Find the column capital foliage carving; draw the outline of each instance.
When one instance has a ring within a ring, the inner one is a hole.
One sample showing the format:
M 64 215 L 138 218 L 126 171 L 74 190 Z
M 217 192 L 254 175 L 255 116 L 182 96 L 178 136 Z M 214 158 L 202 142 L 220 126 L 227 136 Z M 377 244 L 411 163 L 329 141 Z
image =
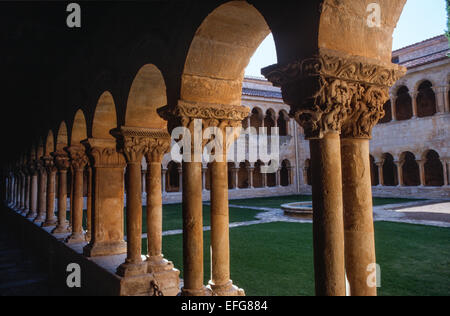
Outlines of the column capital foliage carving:
M 72 168 L 76 171 L 84 170 L 89 161 L 84 148 L 81 146 L 70 146 L 72 147 L 67 147 L 65 150 L 69 153 L 70 157 L 70 163 Z
M 370 138 L 373 128 L 384 115 L 383 105 L 389 98 L 389 88 L 406 73 L 406 68 L 393 64 L 385 64 L 365 57 L 353 56 L 330 50 L 321 49 L 316 56 L 284 65 L 273 65 L 262 70 L 263 75 L 276 86 L 282 87 L 284 101 L 291 106 L 290 115 L 303 127 L 307 138 L 321 138 L 328 132 L 341 133 L 343 137 Z
M 50 174 L 56 171 L 56 168 L 53 157 L 49 156 L 44 156 L 42 159 L 43 163 L 43 167 L 48 174 Z
M 71 164 L 69 156 L 66 151 L 59 151 L 52 153 L 53 158 L 54 157 L 55 164 L 58 170 L 61 171 L 67 171 L 70 167 Z
M 209 103 L 196 103 L 179 100 L 178 104 L 174 107 L 166 106 L 158 109 L 158 113 L 162 118 L 168 122 L 168 129 L 170 133 L 177 127 L 185 127 L 189 129 L 193 129 L 193 123 L 195 119 L 201 119 L 203 123 L 203 129 L 210 127 L 217 127 L 221 128 L 232 127 L 241 127 L 244 119 L 248 117 L 250 109 L 244 106 L 211 104 Z
M 167 131 L 163 129 L 141 128 L 123 126 L 110 132 L 115 137 L 116 137 L 119 150 L 123 153 L 128 163 L 138 163 L 140 164 L 144 156 L 147 155 L 147 159 L 151 159 L 148 161 L 161 161 L 164 154 L 170 149 L 171 139 Z
M 28 162 L 28 174 L 32 176 L 35 175 L 37 175 L 38 171 L 37 167 L 36 166 L 36 160 L 32 160 Z
M 87 148 L 87 153 L 92 162 L 92 166 L 96 168 L 125 168 L 125 158 L 121 153 L 117 151 L 116 141 L 111 139 L 96 139 L 92 138 L 83 142 L 83 145 Z

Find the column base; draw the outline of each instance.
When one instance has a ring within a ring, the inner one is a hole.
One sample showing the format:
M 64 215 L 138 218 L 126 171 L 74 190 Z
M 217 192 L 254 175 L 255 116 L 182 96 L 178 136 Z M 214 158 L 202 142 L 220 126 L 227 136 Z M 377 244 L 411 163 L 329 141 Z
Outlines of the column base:
M 193 296 L 191 297 L 197 296 L 201 296 L 199 297 L 206 296 L 212 296 L 212 294 L 211 289 L 210 289 L 205 286 L 204 285 L 201 289 L 197 289 L 195 290 L 191 289 L 187 289 L 183 287 L 181 291 L 181 295 L 184 296 Z
M 27 215 L 26 218 L 29 219 L 33 219 L 37 217 L 37 213 L 35 212 L 30 211 Z
M 116 242 L 98 242 L 90 243 L 83 248 L 83 252 L 84 256 L 89 257 L 93 257 L 106 256 L 123 254 L 127 252 L 127 245 L 125 241 L 118 241 Z
M 163 258 L 163 256 L 156 257 L 147 257 L 148 273 L 152 274 L 155 282 L 164 296 L 175 296 L 179 293 L 179 289 L 180 279 L 179 280 L 180 271 L 174 268 L 173 263 Z
M 58 218 L 54 217 L 49 219 L 47 217 L 46 221 L 43 223 L 42 227 L 47 227 L 56 226 L 57 224 L 57 219 Z
M 21 215 L 23 216 L 27 216 L 27 215 L 29 211 L 28 209 L 24 209 L 21 211 Z
M 45 216 L 41 215 L 38 214 L 36 218 L 34 219 L 33 223 L 38 224 L 44 223 L 45 221 Z
M 233 285 L 232 281 L 230 280 L 227 284 L 223 285 L 216 285 L 211 281 L 209 281 L 209 283 L 207 287 L 211 291 L 213 296 L 245 296 L 245 291 Z
M 59 224 L 58 225 L 52 232 L 52 234 L 63 234 L 70 233 L 71 231 L 68 225 L 68 224 L 67 220 L 65 223 Z
M 72 233 L 72 235 L 67 238 L 65 242 L 68 244 L 77 244 L 86 242 L 84 233 Z
M 147 274 L 147 262 L 143 261 L 139 263 L 132 263 L 126 262 L 120 265 L 117 269 L 116 274 L 124 278 L 138 276 Z

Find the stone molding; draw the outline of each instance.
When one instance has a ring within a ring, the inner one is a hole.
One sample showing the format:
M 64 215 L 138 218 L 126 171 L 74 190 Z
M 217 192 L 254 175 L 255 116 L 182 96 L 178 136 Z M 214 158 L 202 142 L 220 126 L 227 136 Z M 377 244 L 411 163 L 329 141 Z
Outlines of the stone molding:
M 69 156 L 66 152 L 62 151 L 58 151 L 51 154 L 54 158 L 55 164 L 58 171 L 67 171 L 70 167 L 71 163 L 70 162 Z
M 92 161 L 92 166 L 95 168 L 124 168 L 126 164 L 123 154 L 117 151 L 116 145 L 116 141 L 113 139 L 99 139 L 91 138 L 82 142 L 86 149 L 88 154 Z
M 70 146 L 72 147 L 67 147 L 65 150 L 69 153 L 70 157 L 70 163 L 72 168 L 76 171 L 84 170 L 84 169 L 88 163 L 88 158 L 83 147 L 79 146 Z
M 307 139 L 321 138 L 327 133 L 340 133 L 343 137 L 370 138 L 373 128 L 384 115 L 383 105 L 389 98 L 389 88 L 402 76 L 406 73 L 406 68 L 393 64 L 383 64 L 378 61 L 358 56 L 351 56 L 336 51 L 321 49 L 318 55 L 286 65 L 273 65 L 262 70 L 263 75 L 276 86 L 282 87 L 284 101 L 291 106 L 290 115 L 304 128 Z

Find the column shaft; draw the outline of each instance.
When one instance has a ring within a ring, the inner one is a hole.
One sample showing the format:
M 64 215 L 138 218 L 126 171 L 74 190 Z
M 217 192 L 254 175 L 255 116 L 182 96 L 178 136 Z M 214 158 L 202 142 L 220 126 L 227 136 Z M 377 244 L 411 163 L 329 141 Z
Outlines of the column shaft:
M 47 189 L 47 209 L 46 220 L 43 226 L 47 227 L 56 225 L 57 221 L 54 210 L 55 204 L 55 183 L 56 171 L 52 170 L 52 171 L 48 172 Z
M 46 195 L 47 179 L 45 173 L 43 170 L 39 172 L 39 177 L 38 208 L 38 214 L 34 221 L 36 223 L 41 223 L 45 221 L 46 211 Z
M 72 232 L 71 236 L 67 239 L 67 243 L 81 243 L 85 241 L 85 238 L 82 224 L 83 214 L 83 169 L 79 168 L 73 168 L 73 185 L 72 218 Z
M 343 189 L 345 245 L 345 256 L 346 272 L 350 288 L 350 294 L 353 296 L 376 296 L 377 292 L 376 286 L 371 288 L 367 281 L 369 277 L 368 267 L 372 264 L 376 264 L 375 253 L 375 247 L 373 217 L 372 198 L 371 180 L 369 152 L 369 139 L 344 138 L 341 141 Z
M 87 203 L 87 211 L 86 232 L 86 240 L 89 241 L 91 240 L 92 232 L 92 168 L 88 167 L 88 182 Z
M 323 139 L 314 139 L 310 140 L 311 161 L 312 164 L 313 206 L 314 211 L 313 218 L 314 259 L 316 292 L 317 296 L 345 296 L 346 292 L 345 277 L 344 240 L 342 184 L 340 139 L 337 133 L 326 134 Z
M 203 265 L 203 238 L 202 195 L 202 164 L 198 162 L 182 162 L 183 176 L 183 243 L 184 286 L 182 291 L 183 295 L 194 296 L 198 295 L 200 296 L 204 294 L 203 274 L 204 270 Z
M 30 210 L 27 215 L 28 216 L 26 217 L 31 219 L 36 217 L 37 216 L 38 202 L 38 175 L 37 173 L 33 173 L 31 179 L 31 201 Z
M 67 170 L 60 170 L 59 173 L 58 199 L 58 221 L 57 226 L 53 232 L 54 234 L 65 233 L 69 232 L 68 226 L 68 222 L 66 218 L 67 216 Z

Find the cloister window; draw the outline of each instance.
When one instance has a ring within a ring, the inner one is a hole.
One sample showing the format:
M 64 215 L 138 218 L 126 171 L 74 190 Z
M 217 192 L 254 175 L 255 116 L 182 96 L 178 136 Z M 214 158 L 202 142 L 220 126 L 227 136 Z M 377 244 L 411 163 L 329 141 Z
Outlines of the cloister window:
M 250 120 L 250 126 L 256 128 L 257 134 L 259 134 L 259 128 L 262 127 L 263 123 L 262 112 L 259 108 L 255 107 L 252 111 L 251 113 Z
M 397 166 L 395 165 L 393 156 L 388 153 L 383 155 L 383 161 L 384 159 L 383 168 L 383 173 L 384 185 L 387 186 L 396 186 L 398 185 L 398 181 Z
M 268 173 L 267 176 L 267 186 L 270 187 L 275 187 L 277 184 L 277 173 L 276 171 L 273 173 Z M 271 166 L 273 162 L 271 161 L 269 164 L 269 166 Z
M 432 85 L 430 81 L 425 81 L 420 84 L 418 89 L 417 102 L 417 116 L 422 117 L 433 116 L 436 112 L 436 99 L 435 94 L 432 88 Z
M 255 166 L 253 178 L 253 183 L 255 188 L 262 188 L 264 184 L 263 183 L 263 175 L 261 172 L 261 166 L 264 166 L 264 163 L 258 160 L 255 164 Z
M 243 189 L 249 188 L 249 170 L 250 164 L 247 162 L 241 162 L 239 166 L 238 177 L 238 188 Z
M 425 156 L 424 173 L 425 171 L 425 186 L 444 186 L 444 178 L 443 167 L 438 153 L 434 150 L 430 150 Z
M 403 86 L 398 89 L 397 93 L 396 108 L 397 120 L 401 121 L 411 119 L 413 116 L 412 99 L 406 86 Z
M 415 156 L 411 152 L 407 152 L 402 154 L 403 166 L 402 164 L 403 184 L 406 186 L 419 186 L 420 184 L 420 176 L 419 165 L 417 164 Z
M 264 119 L 264 125 L 267 129 L 267 135 L 272 135 L 272 128 L 276 126 L 275 121 L 275 112 L 272 110 L 268 110 Z

